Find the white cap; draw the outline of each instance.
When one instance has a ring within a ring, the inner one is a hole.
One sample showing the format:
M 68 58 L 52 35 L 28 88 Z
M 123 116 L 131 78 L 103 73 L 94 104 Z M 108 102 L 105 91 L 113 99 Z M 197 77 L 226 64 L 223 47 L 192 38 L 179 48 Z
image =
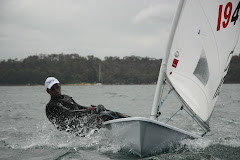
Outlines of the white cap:
M 55 78 L 53 77 L 48 77 L 45 82 L 45 87 L 49 89 L 55 84 L 60 82 Z

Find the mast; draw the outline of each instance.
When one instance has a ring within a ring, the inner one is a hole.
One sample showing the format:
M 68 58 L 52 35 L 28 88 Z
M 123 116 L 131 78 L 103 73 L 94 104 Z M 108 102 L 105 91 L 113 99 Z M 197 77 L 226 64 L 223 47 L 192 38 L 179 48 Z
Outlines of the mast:
M 166 51 L 163 59 L 162 60 L 161 66 L 158 79 L 157 85 L 154 98 L 152 109 L 151 113 L 150 118 L 155 120 L 156 119 L 156 115 L 158 110 L 158 106 L 160 101 L 160 94 L 162 90 L 163 86 L 163 83 L 165 75 L 167 68 L 167 64 L 171 48 L 173 40 L 175 33 L 179 20 L 183 6 L 185 0 L 180 0 L 178 6 L 173 22 L 170 33 L 169 39 L 167 45 Z
M 99 63 L 99 83 L 101 83 L 101 63 Z

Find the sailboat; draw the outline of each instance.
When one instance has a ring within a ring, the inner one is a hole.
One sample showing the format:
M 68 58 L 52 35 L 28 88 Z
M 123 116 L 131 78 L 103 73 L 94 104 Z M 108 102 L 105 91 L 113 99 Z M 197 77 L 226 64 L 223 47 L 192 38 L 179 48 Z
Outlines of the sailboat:
M 239 38 L 240 24 L 240 20 L 239 16 L 240 4 L 240 0 L 220 0 L 216 1 L 208 0 L 180 0 L 176 11 L 165 53 L 160 69 L 157 85 L 150 118 L 138 117 L 132 117 L 120 119 L 116 119 L 102 123 L 107 128 L 106 130 L 110 132 L 109 137 L 113 138 L 125 143 L 125 147 L 129 149 L 134 153 L 143 156 L 157 152 L 180 140 L 188 138 L 198 138 L 205 135 L 210 129 L 209 122 L 215 105 L 220 93 L 221 88 L 228 70 L 231 58 L 234 53 Z M 164 100 L 161 96 L 164 84 L 168 85 L 172 91 L 176 96 L 181 104 L 180 110 L 186 111 L 199 126 L 203 130 L 203 134 L 197 135 L 159 121 L 157 119 Z
M 97 85 L 102 85 L 102 78 L 101 67 L 101 63 L 99 63 L 99 67 L 98 78 L 98 83 L 95 84 Z

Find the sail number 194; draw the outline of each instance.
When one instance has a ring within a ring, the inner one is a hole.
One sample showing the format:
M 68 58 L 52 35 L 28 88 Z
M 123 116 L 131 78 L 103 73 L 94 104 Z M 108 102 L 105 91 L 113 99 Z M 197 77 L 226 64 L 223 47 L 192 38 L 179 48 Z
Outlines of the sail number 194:
M 217 27 L 217 31 L 219 31 L 221 27 L 221 24 L 223 28 L 226 28 L 228 25 L 231 18 L 231 23 L 232 22 L 235 26 L 237 19 L 238 21 L 239 15 L 240 5 L 240 1 L 238 4 L 232 16 L 233 17 L 231 17 L 232 9 L 232 3 L 230 2 L 228 2 L 224 9 L 224 11 L 223 16 L 225 20 L 222 21 L 222 15 L 223 9 L 223 5 L 220 5 L 219 7 L 218 22 Z

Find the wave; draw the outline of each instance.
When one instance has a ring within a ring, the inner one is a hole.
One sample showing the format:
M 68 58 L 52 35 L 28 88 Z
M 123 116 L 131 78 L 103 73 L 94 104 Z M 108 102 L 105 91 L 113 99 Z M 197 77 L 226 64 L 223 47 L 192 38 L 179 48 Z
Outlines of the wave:
M 56 157 L 71 157 L 74 155 L 84 154 L 86 155 L 90 154 L 101 155 L 103 154 L 108 157 L 121 157 L 121 158 L 125 157 L 128 159 L 136 159 L 137 156 L 132 153 L 130 149 L 126 149 L 127 142 L 126 144 L 123 140 L 113 140 L 108 137 L 110 136 L 105 133 L 106 129 L 104 128 L 100 129 L 97 133 L 93 130 L 88 133 L 85 137 L 76 136 L 70 133 L 62 131 L 58 131 L 53 125 L 46 121 L 35 125 L 35 131 L 30 134 L 27 134 L 20 138 L 15 140 L 10 136 L 8 138 L 0 139 L 0 147 L 11 149 L 16 151 L 21 150 L 25 152 L 31 152 L 36 150 L 40 150 L 50 155 L 49 149 L 54 152 L 59 152 Z M 217 138 L 215 134 L 210 135 L 210 134 L 202 138 L 191 140 L 188 139 L 180 141 L 179 143 L 175 144 L 170 147 L 160 151 L 157 155 L 149 156 L 153 159 L 170 159 L 169 156 L 174 156 L 179 158 L 176 159 L 181 159 L 181 157 L 197 159 L 204 159 L 207 157 L 212 157 L 219 158 L 219 156 L 222 149 L 225 152 L 230 152 L 235 151 L 240 149 L 240 136 L 224 136 Z M 4 131 L 10 131 L 16 133 L 19 131 L 13 128 L 9 128 Z

